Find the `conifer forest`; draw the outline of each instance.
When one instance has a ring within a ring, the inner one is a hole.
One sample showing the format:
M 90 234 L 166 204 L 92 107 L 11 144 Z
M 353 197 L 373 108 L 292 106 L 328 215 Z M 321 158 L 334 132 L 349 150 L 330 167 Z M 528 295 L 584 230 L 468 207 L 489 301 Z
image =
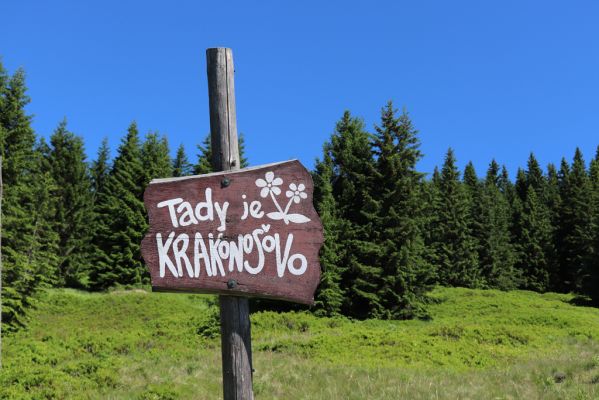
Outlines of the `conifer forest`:
M 419 135 L 407 111 L 399 112 L 391 102 L 382 107 L 380 120 L 372 130 L 348 110 L 341 116 L 313 169 L 315 205 L 325 228 L 325 242 L 321 250 L 322 277 L 311 312 L 325 316 L 343 315 L 357 319 L 427 319 L 430 300 L 426 294 L 436 286 L 573 293 L 590 302 L 599 303 L 599 154 L 583 154 L 579 149 L 550 165 L 540 165 L 533 152 L 513 177 L 499 160 L 490 160 L 486 171 L 476 171 L 472 163 L 459 171 L 452 148 L 431 175 L 418 171 L 417 165 L 422 156 Z M 8 330 L 23 326 L 38 290 L 48 287 L 66 287 L 100 292 L 116 285 L 135 287 L 149 284 L 149 275 L 140 253 L 140 244 L 148 225 L 143 199 L 144 189 L 151 179 L 211 172 L 210 136 L 198 145 L 192 160 L 180 145 L 173 160 L 167 138 L 154 132 L 140 134 L 135 122 L 125 127 L 114 158 L 105 140 L 93 160 L 87 159 L 83 139 L 70 131 L 66 120 L 59 123 L 47 141 L 32 128 L 32 116 L 25 110 L 29 101 L 24 70 L 9 73 L 0 64 L 0 148 L 2 159 L 2 320 Z M 267 307 L 287 307 L 276 303 Z

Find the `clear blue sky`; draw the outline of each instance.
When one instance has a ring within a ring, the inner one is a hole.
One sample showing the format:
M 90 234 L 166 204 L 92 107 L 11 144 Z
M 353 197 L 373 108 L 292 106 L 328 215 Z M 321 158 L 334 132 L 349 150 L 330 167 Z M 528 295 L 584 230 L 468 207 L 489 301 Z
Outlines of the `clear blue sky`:
M 441 162 L 448 146 L 454 147 L 461 168 L 471 158 L 481 176 L 492 157 L 507 165 L 512 175 L 533 150 L 543 164 L 572 156 L 576 146 L 580 146 L 588 163 L 599 142 L 599 1 L 296 1 L 209 1 L 98 1 L 38 1 L 3 1 L 0 11 L 0 56 L 10 73 L 20 66 L 26 69 L 35 130 L 46 137 L 66 115 L 70 130 L 84 137 L 89 158 L 94 158 L 101 139 L 106 135 L 114 152 L 132 119 L 137 121 L 143 135 L 152 129 L 167 135 L 173 150 L 183 142 L 191 159 L 195 161 L 196 145 L 209 131 L 205 53 L 206 47 L 232 47 L 235 56 L 238 127 L 246 136 L 247 154 L 253 165 L 297 157 L 310 168 L 345 109 L 363 118 L 370 130 L 378 120 L 381 107 L 391 98 L 399 108 L 406 107 L 420 133 L 424 155 L 419 168 L 428 173 Z

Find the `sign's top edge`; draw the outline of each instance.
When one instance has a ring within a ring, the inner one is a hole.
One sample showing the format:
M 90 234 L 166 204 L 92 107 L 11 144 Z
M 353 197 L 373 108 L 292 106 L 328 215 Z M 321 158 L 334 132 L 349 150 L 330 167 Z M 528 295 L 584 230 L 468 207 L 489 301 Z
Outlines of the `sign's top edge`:
M 292 159 L 283 161 L 254 166 L 249 167 L 237 170 L 222 171 L 214 172 L 207 174 L 198 175 L 194 175 L 179 177 L 161 178 L 151 179 L 150 185 L 154 184 L 171 182 L 187 180 L 207 177 L 225 174 L 245 172 L 273 166 L 291 162 L 298 161 L 297 159 Z

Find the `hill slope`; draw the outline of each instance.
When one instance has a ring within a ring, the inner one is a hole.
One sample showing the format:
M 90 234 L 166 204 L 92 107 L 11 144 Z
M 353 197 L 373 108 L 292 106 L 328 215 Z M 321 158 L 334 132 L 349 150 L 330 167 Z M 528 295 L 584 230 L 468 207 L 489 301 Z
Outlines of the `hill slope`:
M 329 398 L 333 399 L 400 398 L 528 398 L 599 398 L 599 310 L 569 305 L 570 296 L 519 291 L 507 292 L 459 289 L 437 289 L 432 294 L 431 321 L 356 321 L 320 318 L 304 313 L 258 313 L 251 316 L 255 372 L 255 390 L 257 398 Z M 221 398 L 220 377 L 220 340 L 218 336 L 218 311 L 212 297 L 182 294 L 162 294 L 139 291 L 92 294 L 66 290 L 51 290 L 42 294 L 28 328 L 3 340 L 3 369 L 0 373 L 0 398 L 65 398 L 140 399 Z

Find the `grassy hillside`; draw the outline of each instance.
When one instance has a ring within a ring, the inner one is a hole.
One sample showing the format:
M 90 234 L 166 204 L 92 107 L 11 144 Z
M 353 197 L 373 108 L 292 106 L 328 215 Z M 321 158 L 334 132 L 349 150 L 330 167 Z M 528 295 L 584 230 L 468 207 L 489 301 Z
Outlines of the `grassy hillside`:
M 437 289 L 432 294 L 431 321 L 355 321 L 319 318 L 303 313 L 260 313 L 252 315 L 256 397 L 267 399 L 375 399 L 445 399 L 468 398 L 495 399 L 599 399 L 599 309 L 571 306 L 569 296 L 518 291 L 508 292 L 456 289 Z M 66 290 L 52 290 L 42 294 L 28 329 L 3 339 L 3 369 L 0 373 L 0 398 L 192 399 L 217 399 L 221 397 L 220 378 L 220 340 L 218 334 L 218 312 L 212 297 L 181 294 L 159 294 L 140 291 L 92 294 Z

